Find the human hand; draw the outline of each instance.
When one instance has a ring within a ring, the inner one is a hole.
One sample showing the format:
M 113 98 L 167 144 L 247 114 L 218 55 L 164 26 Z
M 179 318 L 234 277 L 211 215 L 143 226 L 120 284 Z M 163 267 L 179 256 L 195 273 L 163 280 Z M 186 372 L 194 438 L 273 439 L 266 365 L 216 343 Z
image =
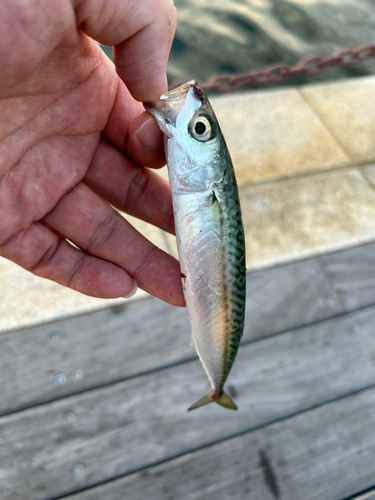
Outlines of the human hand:
M 184 305 L 177 261 L 149 242 L 109 205 L 173 233 L 173 214 L 168 183 L 147 167 L 158 168 L 164 164 L 162 135 L 154 119 L 144 112 L 140 101 L 155 101 L 166 89 L 166 64 L 176 24 L 175 8 L 170 0 L 4 0 L 0 3 L 0 29 L 3 41 L 0 50 L 0 254 L 37 275 L 50 279 L 88 295 L 105 298 L 125 296 L 132 292 L 135 280 L 141 288 L 175 305 Z M 115 68 L 94 40 L 114 47 Z

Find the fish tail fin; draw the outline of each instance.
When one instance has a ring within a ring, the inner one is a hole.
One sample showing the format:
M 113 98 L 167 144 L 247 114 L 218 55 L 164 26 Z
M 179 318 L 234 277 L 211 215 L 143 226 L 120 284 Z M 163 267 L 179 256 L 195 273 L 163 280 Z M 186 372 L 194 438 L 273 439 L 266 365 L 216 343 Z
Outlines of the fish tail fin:
M 238 409 L 237 405 L 235 403 L 230 397 L 228 394 L 223 391 L 220 397 L 219 398 L 214 400 L 215 402 L 224 407 L 229 409 L 236 410 Z
M 237 405 L 234 402 L 224 391 L 218 396 L 215 395 L 214 391 L 211 391 L 210 393 L 199 400 L 187 409 L 190 411 L 200 407 L 208 404 L 214 402 L 226 408 L 234 410 L 238 409 Z

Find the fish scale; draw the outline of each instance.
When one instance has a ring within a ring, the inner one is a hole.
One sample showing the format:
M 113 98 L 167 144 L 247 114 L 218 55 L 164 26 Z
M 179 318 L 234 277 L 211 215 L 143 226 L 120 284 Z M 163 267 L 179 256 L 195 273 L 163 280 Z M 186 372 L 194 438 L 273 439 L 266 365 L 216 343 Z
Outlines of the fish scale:
M 245 243 L 237 184 L 229 153 L 213 110 L 204 93 L 191 81 L 161 96 L 158 102 L 145 104 L 146 109 L 154 115 L 166 137 L 165 141 L 167 162 L 170 181 L 183 288 L 191 327 L 193 344 L 208 376 L 212 391 L 188 409 L 191 410 L 212 402 L 230 409 L 237 409 L 236 405 L 223 389 L 237 353 L 244 326 L 246 291 Z

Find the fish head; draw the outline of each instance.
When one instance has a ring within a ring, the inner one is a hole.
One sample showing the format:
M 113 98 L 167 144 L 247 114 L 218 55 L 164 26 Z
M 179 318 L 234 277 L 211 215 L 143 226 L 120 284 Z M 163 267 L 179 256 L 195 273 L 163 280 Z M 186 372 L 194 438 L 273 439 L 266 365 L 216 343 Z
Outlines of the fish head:
M 169 174 L 172 190 L 182 192 L 207 191 L 223 179 L 227 162 L 227 148 L 214 112 L 204 92 L 191 81 L 162 95 L 157 102 L 144 104 L 146 110 L 150 112 L 156 119 L 165 136 L 165 143 Z

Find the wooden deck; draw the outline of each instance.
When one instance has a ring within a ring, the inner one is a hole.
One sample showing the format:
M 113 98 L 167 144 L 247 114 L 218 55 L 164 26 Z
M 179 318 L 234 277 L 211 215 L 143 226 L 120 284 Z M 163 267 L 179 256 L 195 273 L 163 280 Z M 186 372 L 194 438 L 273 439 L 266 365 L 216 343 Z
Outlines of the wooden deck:
M 50 324 L 7 333 L 0 336 L 0 377 L 2 390 L 0 404 L 0 500 L 56 500 L 62 498 L 73 500 L 278 500 L 375 500 L 375 243 L 254 273 L 248 274 L 247 319 L 243 341 L 227 387 L 239 406 L 239 412 L 231 412 L 213 404 L 188 414 L 186 408 L 209 390 L 206 375 L 189 346 L 190 331 L 185 310 L 171 307 L 155 299 L 149 299 Z

